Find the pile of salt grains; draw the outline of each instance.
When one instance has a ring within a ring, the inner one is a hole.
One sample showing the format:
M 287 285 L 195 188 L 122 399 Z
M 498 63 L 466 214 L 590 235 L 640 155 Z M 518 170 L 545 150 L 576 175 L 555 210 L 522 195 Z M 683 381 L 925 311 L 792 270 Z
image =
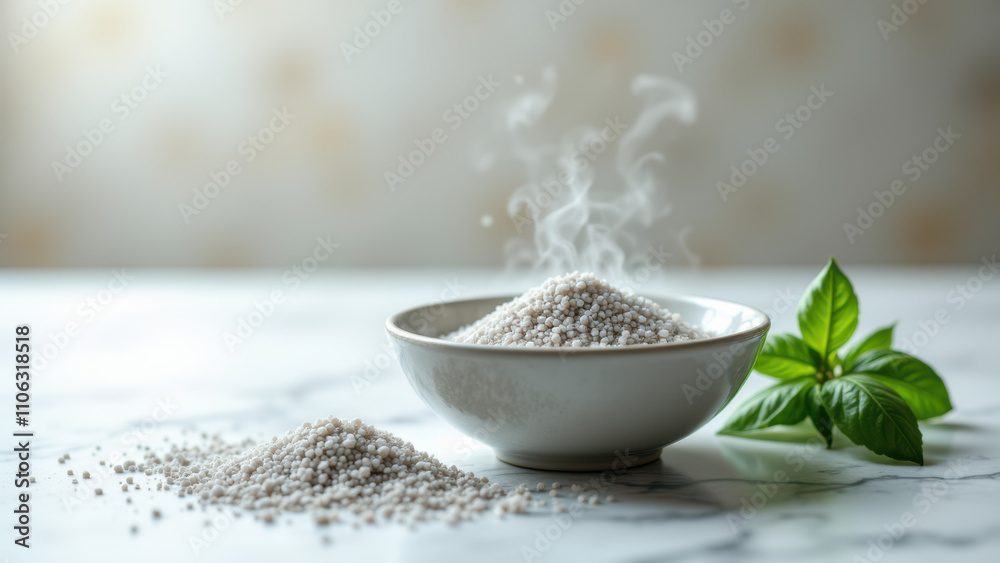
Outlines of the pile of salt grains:
M 148 451 L 141 462 L 130 460 L 113 466 L 115 474 L 123 474 L 121 488 L 124 493 L 141 487 L 129 473 L 141 473 L 157 481 L 156 490 L 175 491 L 180 498 L 192 497 L 201 505 L 233 505 L 270 524 L 284 512 L 309 512 L 319 526 L 342 521 L 342 511 L 354 524 L 392 521 L 412 526 L 420 522 L 437 520 L 452 524 L 470 520 L 491 508 L 498 517 L 546 505 L 545 500 L 532 500 L 526 483 L 509 492 L 495 483 L 443 463 L 389 433 L 357 420 L 345 421 L 330 417 L 306 423 L 282 436 L 254 445 L 251 440 L 230 444 L 215 436 L 202 445 L 180 446 L 173 444 L 162 454 Z M 597 495 L 578 495 L 577 502 L 600 503 Z M 567 508 L 555 499 L 551 508 L 560 513 Z M 552 483 L 551 496 L 556 497 L 559 483 Z M 585 491 L 580 485 L 571 486 L 574 494 Z M 546 486 L 540 482 L 534 490 L 543 492 Z M 153 518 L 160 518 L 160 510 L 153 510 Z M 187 502 L 187 509 L 194 509 L 194 502 Z M 102 495 L 103 489 L 95 489 L 95 494 Z
M 521 347 L 570 347 L 574 348 L 626 346 L 671 343 L 706 338 L 709 334 L 683 321 L 679 314 L 667 310 L 651 300 L 615 286 L 591 273 L 572 272 L 568 274 L 551 278 L 520 296 L 497 307 L 495 311 L 473 323 L 443 337 L 457 342 L 474 344 Z

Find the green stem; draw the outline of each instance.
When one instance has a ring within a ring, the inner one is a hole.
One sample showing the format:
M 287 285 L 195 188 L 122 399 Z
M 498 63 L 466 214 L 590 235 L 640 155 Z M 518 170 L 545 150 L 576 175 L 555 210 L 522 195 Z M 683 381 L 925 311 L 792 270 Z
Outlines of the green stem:
M 815 375 L 817 381 L 821 384 L 832 379 L 836 377 L 834 369 L 829 366 L 827 362 L 824 361 Z

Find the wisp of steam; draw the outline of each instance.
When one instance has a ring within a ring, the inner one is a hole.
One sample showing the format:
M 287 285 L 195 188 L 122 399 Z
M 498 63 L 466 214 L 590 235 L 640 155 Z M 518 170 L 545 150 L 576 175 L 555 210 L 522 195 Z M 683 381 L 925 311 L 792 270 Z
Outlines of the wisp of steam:
M 669 200 L 651 165 L 664 160 L 663 154 L 647 147 L 648 141 L 666 121 L 690 124 L 696 117 L 696 99 L 687 87 L 668 78 L 650 75 L 638 75 L 631 84 L 631 92 L 642 99 L 642 108 L 632 120 L 613 115 L 597 126 L 581 126 L 568 131 L 556 142 L 531 142 L 526 139 L 549 109 L 557 91 L 557 79 L 555 69 L 548 66 L 542 73 L 541 85 L 521 93 L 506 112 L 506 126 L 514 138 L 514 156 L 525 165 L 527 182 L 514 191 L 508 203 L 508 212 L 519 234 L 508 242 L 505 249 L 509 266 L 517 268 L 530 267 L 537 272 L 551 275 L 577 270 L 594 272 L 614 282 L 629 279 L 627 268 L 647 260 L 651 251 L 662 262 L 662 254 L 649 240 L 643 240 L 642 233 L 671 212 Z M 681 235 L 678 241 L 685 254 L 692 258 Z

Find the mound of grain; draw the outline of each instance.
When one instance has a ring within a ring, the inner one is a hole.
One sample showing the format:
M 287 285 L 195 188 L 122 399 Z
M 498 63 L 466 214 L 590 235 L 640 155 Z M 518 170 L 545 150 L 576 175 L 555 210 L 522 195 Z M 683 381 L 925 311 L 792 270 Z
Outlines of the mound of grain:
M 678 314 L 668 311 L 653 301 L 615 287 L 591 273 L 574 272 L 563 276 L 550 278 L 541 285 L 500 306 L 492 313 L 475 322 L 443 337 L 457 342 L 503 346 L 546 347 L 598 347 L 669 343 L 705 338 L 710 335 L 684 322 Z
M 453 523 L 470 519 L 489 508 L 498 513 L 524 512 L 531 497 L 523 487 L 509 493 L 499 485 L 441 462 L 389 433 L 357 420 L 344 421 L 331 417 L 304 424 L 280 437 L 247 448 L 248 443 L 228 444 L 217 438 L 205 446 L 181 447 L 174 445 L 164 454 L 149 453 L 142 464 L 126 461 L 123 471 L 143 471 L 164 476 L 167 485 L 179 486 L 178 496 L 194 495 L 204 503 L 237 505 L 270 523 L 283 512 L 310 512 L 319 524 L 340 520 L 340 510 L 352 513 L 364 522 L 391 521 L 412 524 L 418 521 L 437 520 Z

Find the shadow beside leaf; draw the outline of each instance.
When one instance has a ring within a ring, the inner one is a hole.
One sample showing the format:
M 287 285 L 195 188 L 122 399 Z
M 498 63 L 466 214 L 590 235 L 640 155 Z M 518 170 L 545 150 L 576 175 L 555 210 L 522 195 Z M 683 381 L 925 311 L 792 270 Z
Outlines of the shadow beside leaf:
M 746 432 L 720 432 L 720 435 L 759 440 L 794 443 L 809 443 L 822 438 L 818 432 L 808 420 L 792 426 L 777 426 L 764 429 Z M 835 429 L 833 448 L 852 444 Z

